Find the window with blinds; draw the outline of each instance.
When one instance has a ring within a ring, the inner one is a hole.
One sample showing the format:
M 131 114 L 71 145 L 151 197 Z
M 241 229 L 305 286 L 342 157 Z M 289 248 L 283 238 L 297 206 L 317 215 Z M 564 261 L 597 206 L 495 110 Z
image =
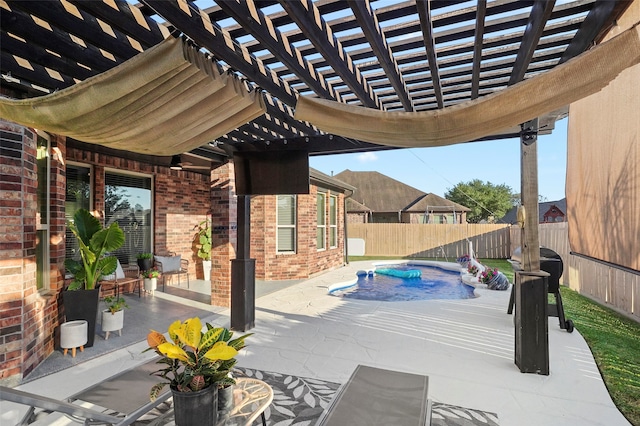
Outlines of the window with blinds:
M 276 253 L 296 253 L 296 195 L 277 195 L 277 208 Z
M 322 250 L 326 248 L 326 207 L 325 209 L 326 201 L 326 194 L 322 193 L 318 193 L 317 196 L 317 249 Z
M 105 172 L 105 227 L 116 221 L 125 234 L 125 241 L 122 247 L 113 253 L 119 260 L 121 264 L 135 264 L 138 253 L 152 252 L 152 219 L 153 215 L 152 206 L 152 180 L 150 176 L 123 174 L 112 172 Z
M 337 197 L 332 195 L 329 198 L 329 245 L 331 249 L 337 247 Z

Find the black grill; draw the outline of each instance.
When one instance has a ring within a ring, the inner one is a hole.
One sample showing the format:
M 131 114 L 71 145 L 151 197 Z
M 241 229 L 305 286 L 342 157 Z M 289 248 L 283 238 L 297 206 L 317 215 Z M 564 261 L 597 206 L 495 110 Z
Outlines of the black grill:
M 574 323 L 569 319 L 565 319 L 562 300 L 559 288 L 560 286 L 560 278 L 563 273 L 563 262 L 561 256 L 553 250 L 545 247 L 540 247 L 540 270 L 549 273 L 548 282 L 548 292 L 554 295 L 556 303 L 548 305 L 548 315 L 558 317 L 559 319 L 560 327 L 570 333 L 574 330 Z M 514 251 L 510 261 L 515 270 L 521 269 L 522 257 L 521 247 L 517 247 Z M 513 295 L 510 302 L 509 313 L 512 311 Z

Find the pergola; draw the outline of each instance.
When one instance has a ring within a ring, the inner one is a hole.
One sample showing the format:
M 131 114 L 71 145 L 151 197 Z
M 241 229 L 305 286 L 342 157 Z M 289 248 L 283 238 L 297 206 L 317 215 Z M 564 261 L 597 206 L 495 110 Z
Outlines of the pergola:
M 186 36 L 209 55 L 221 70 L 239 75 L 250 88 L 263 91 L 267 113 L 191 151 L 190 161 L 202 165 L 201 158 L 219 161 L 234 150 L 274 150 L 301 147 L 313 155 L 386 149 L 390 148 L 323 132 L 311 124 L 293 119 L 297 96 L 312 96 L 389 112 L 403 111 L 414 112 L 442 109 L 500 91 L 520 81 L 548 71 L 585 51 L 597 41 L 632 1 L 628 0 L 606 1 L 484 1 L 359 1 L 311 0 L 188 1 L 184 0 L 100 1 L 54 0 L 46 1 L 5 1 L 1 5 L 1 84 L 31 98 L 59 90 L 110 69 L 163 40 L 171 30 Z M 567 114 L 564 108 L 540 116 L 539 131 L 550 132 L 556 119 Z M 517 127 L 481 138 L 490 139 L 519 136 Z M 155 161 L 169 163 L 170 158 L 160 158 Z
M 221 72 L 238 77 L 248 89 L 263 94 L 266 113 L 181 155 L 196 167 L 224 161 L 237 151 L 270 151 L 302 149 L 313 155 L 382 150 L 391 147 L 322 131 L 309 122 L 294 119 L 297 97 L 314 97 L 389 113 L 441 111 L 500 92 L 527 79 L 547 73 L 597 44 L 633 0 L 522 1 L 502 0 L 410 0 L 406 1 L 268 0 L 226 1 L 148 0 L 132 1 L 116 0 L 90 1 L 70 0 L 24 1 L 0 1 L 1 35 L 0 83 L 4 94 L 27 98 L 53 93 L 111 69 L 173 35 L 184 37 Z M 539 132 L 551 133 L 556 120 L 567 115 L 567 106 L 547 112 L 518 126 L 493 132 L 478 139 L 520 138 L 522 147 L 522 196 L 526 211 L 537 211 L 537 172 L 535 140 Z M 538 247 L 536 215 L 527 215 L 523 241 L 525 247 Z M 533 271 L 540 269 L 537 249 L 525 256 L 524 270 Z M 123 154 L 168 166 L 172 157 L 155 157 L 134 153 Z M 239 247 L 239 257 L 248 256 L 248 248 Z M 247 204 L 239 201 L 241 216 Z M 96 145 L 96 151 L 109 149 Z M 67 143 L 82 144 L 82 140 Z

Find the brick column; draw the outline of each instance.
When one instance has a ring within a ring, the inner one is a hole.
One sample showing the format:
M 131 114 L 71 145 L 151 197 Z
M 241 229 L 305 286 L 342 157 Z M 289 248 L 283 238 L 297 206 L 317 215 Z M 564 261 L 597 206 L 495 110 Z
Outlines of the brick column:
M 232 161 L 211 170 L 211 200 L 212 222 L 212 248 L 211 301 L 212 305 L 230 307 L 231 291 L 231 259 L 235 259 L 236 255 L 237 227 L 237 197 L 235 196 L 234 171 Z
M 24 361 L 29 350 L 38 344 L 37 333 L 28 332 L 32 337 L 27 337 L 27 329 L 31 329 L 30 324 L 23 319 L 35 316 L 37 288 L 36 283 L 36 200 L 38 187 L 36 157 L 36 135 L 32 130 L 19 125 L 0 120 L 0 143 L 2 147 L 0 154 L 0 189 L 2 193 L 0 200 L 0 297 L 0 382 L 11 386 L 19 383 L 24 373 Z

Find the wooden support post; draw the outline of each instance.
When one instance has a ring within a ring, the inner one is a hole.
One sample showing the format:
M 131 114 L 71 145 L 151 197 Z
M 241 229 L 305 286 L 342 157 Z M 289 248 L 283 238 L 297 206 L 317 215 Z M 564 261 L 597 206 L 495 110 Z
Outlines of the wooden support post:
M 238 229 L 237 236 L 236 259 L 231 260 L 231 329 L 238 331 L 245 331 L 254 327 L 255 321 L 255 259 L 250 259 L 250 229 L 251 225 L 250 206 L 250 196 L 238 196 L 238 208 L 237 212 L 238 218 Z
M 549 365 L 547 295 L 548 273 L 540 271 L 539 227 L 537 145 L 538 120 L 537 118 L 521 125 L 521 198 L 525 211 L 524 225 L 521 230 L 522 252 L 521 265 L 522 271 L 516 271 L 515 288 L 515 297 L 516 315 L 514 319 L 515 331 L 515 363 L 522 373 L 535 373 L 545 375 L 549 375 Z
M 521 239 L 522 261 L 521 266 L 523 271 L 540 271 L 539 239 L 538 224 L 539 220 L 538 193 L 537 137 L 538 129 L 538 119 L 537 118 L 521 125 L 522 130 L 521 135 L 521 203 L 525 210 L 526 214 L 524 226 L 521 230 Z

